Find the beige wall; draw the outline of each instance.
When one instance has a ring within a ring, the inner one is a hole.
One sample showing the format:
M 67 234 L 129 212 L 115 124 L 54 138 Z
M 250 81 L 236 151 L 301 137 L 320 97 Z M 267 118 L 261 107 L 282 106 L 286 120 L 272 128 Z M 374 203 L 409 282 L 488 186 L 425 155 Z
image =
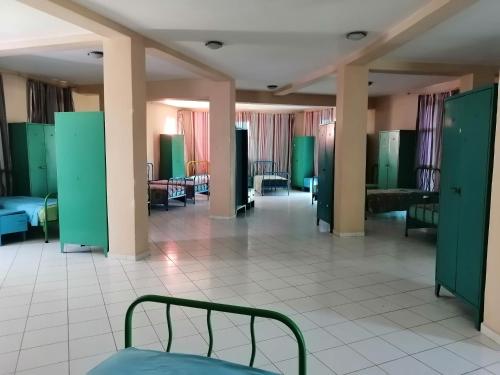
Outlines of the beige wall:
M 27 106 L 26 83 L 26 78 L 17 75 L 1 73 L 3 81 L 5 98 L 7 121 L 10 122 L 23 122 L 27 121 Z
M 172 126 L 175 130 L 177 126 L 177 109 L 173 107 L 160 103 L 154 102 L 147 102 L 147 161 L 154 164 L 154 176 L 158 178 L 159 164 L 159 138 L 160 134 L 168 133 L 172 133 Z
M 408 130 L 412 130 L 416 128 L 416 121 L 418 105 L 418 94 L 404 94 L 402 95 L 385 96 L 376 98 L 375 130 L 378 132 L 382 130 L 398 130 L 403 129 Z
M 83 94 L 73 91 L 73 95 L 74 107 L 76 112 L 96 111 L 100 111 L 100 106 L 99 102 L 100 100 L 99 95 L 93 94 Z

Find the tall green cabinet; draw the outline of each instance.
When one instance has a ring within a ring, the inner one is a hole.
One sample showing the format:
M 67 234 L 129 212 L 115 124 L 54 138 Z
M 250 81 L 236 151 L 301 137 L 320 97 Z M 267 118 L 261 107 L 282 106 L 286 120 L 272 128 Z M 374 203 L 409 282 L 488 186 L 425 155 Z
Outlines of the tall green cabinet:
M 440 184 L 439 217 L 436 268 L 436 296 L 442 286 L 470 304 L 475 309 L 477 329 L 482 321 L 487 241 L 489 222 L 490 193 L 497 97 L 497 86 L 493 85 L 447 98 L 445 105 L 445 113 Z
M 235 177 L 236 179 L 235 184 L 235 188 L 236 210 L 246 207 L 248 202 L 248 130 L 236 129 L 235 143 L 236 152 Z
M 22 196 L 27 196 L 44 197 L 48 194 L 57 192 L 57 180 L 55 146 L 55 126 L 51 124 L 23 123 L 11 123 L 9 126 L 9 133 L 12 161 L 13 191 L 13 195 Z
M 292 142 L 292 152 L 291 175 L 291 183 L 293 187 L 300 188 L 304 188 L 304 178 L 309 178 L 314 176 L 314 156 L 315 136 L 294 136 Z
M 319 126 L 318 173 L 317 209 L 317 225 L 321 220 L 329 224 L 330 228 L 330 232 L 333 232 L 333 225 L 334 183 L 335 128 L 335 124 L 329 124 Z
M 416 185 L 415 164 L 416 142 L 416 132 L 412 130 L 394 130 L 392 131 L 380 131 L 379 136 L 378 176 L 378 188 L 382 189 L 401 188 L 414 188 Z
M 56 154 L 58 161 L 57 170 L 60 238 L 61 250 L 63 252 L 65 244 L 78 244 L 99 247 L 103 249 L 106 256 L 108 249 L 108 235 L 106 173 L 104 112 L 59 112 L 55 114 L 56 130 Z
M 174 135 L 160 134 L 160 155 L 159 178 L 164 179 L 183 177 L 185 176 L 184 144 L 184 135 Z

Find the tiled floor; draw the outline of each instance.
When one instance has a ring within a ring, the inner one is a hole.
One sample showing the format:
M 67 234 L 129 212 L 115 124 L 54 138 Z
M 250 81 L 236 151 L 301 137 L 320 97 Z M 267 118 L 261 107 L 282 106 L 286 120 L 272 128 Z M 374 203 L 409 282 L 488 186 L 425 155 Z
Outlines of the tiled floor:
M 435 298 L 433 292 L 434 254 L 433 235 L 414 232 L 407 240 L 403 235 L 402 222 L 392 219 L 368 219 L 366 238 L 340 239 L 319 231 L 315 224 L 314 211 L 307 194 L 294 193 L 290 196 L 271 196 L 258 199 L 254 211 L 234 220 L 211 221 L 207 217 L 207 202 L 200 199 L 196 206 L 152 211 L 150 233 L 152 257 L 142 262 L 130 262 L 107 259 L 99 251 L 61 255 L 56 241 L 46 245 L 39 240 L 13 242 L 0 248 L 0 373 L 35 374 L 82 374 L 123 346 L 123 325 L 125 309 L 136 296 L 148 293 L 165 294 L 273 309 L 290 315 L 303 330 L 309 351 L 308 364 L 310 375 L 335 374 L 500 374 L 500 347 L 476 331 L 465 307 L 452 297 Z M 260 320 L 257 325 L 258 348 L 256 366 L 289 374 L 296 374 L 296 346 L 282 325 Z M 214 314 L 215 356 L 237 362 L 247 362 L 250 356 L 248 320 L 229 315 Z M 207 351 L 207 335 L 204 316 L 197 311 L 174 309 L 174 351 L 201 353 Z M 134 321 L 134 344 L 142 347 L 163 349 L 167 337 L 164 311 L 160 306 L 146 305 L 138 311 Z

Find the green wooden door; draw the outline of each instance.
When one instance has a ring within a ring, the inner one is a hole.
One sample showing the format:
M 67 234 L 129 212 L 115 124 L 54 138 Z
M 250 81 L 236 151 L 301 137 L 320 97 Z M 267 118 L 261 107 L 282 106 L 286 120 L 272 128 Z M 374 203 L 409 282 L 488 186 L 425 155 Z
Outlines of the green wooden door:
M 399 145 L 400 147 L 399 138 L 399 131 L 393 131 L 388 133 L 387 169 L 387 188 L 398 188 L 398 180 L 399 158 Z
M 458 124 L 461 144 L 460 149 L 468 151 L 460 158 L 460 168 L 456 168 L 459 175 L 461 210 L 458 220 L 460 232 L 457 250 L 457 269 L 456 292 L 475 306 L 479 306 L 482 295 L 482 284 L 484 276 L 484 263 L 485 245 L 487 232 L 490 174 L 490 152 L 492 129 L 492 110 L 495 100 L 495 91 L 491 88 L 473 92 L 469 95 L 465 95 L 455 101 L 463 108 L 462 115 Z
M 335 133 L 334 124 L 320 126 L 320 132 L 319 137 L 320 141 L 319 152 L 318 190 L 317 213 L 317 218 L 330 224 L 331 229 L 333 226 L 333 199 L 334 177 L 334 144 L 335 140 L 334 131 Z
M 44 126 L 40 124 L 27 124 L 27 140 L 29 172 L 30 188 L 31 196 L 40 197 L 45 197 L 47 194 L 47 169 L 46 160 L 45 143 Z
M 315 140 L 313 136 L 294 136 L 292 143 L 292 173 L 291 178 L 292 186 L 302 188 L 304 187 L 304 178 L 314 176 L 314 148 Z
M 106 184 L 104 117 L 103 112 L 61 112 L 56 114 L 56 138 L 57 176 L 59 207 L 59 219 L 61 248 L 66 243 L 91 245 L 101 247 L 107 251 L 108 247 L 108 234 Z
M 379 147 L 378 170 L 378 188 L 382 189 L 386 189 L 388 186 L 388 179 L 389 157 L 389 133 L 382 130 L 379 134 Z
M 172 172 L 172 176 L 177 178 L 185 176 L 185 172 L 184 149 L 184 135 L 172 135 L 171 144 L 171 154 Z
M 44 125 L 44 137 L 45 143 L 46 163 L 47 185 L 48 193 L 57 193 L 57 176 L 56 159 L 55 136 L 55 126 L 51 125 Z

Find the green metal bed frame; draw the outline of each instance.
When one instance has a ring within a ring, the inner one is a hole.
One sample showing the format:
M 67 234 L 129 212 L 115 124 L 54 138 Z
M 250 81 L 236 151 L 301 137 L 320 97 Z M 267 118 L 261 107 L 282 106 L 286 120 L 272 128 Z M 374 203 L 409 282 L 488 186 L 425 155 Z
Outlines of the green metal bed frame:
M 55 220 L 49 220 L 48 215 L 48 199 L 52 197 L 57 199 L 57 194 L 55 193 L 48 193 L 44 200 L 44 216 L 45 214 L 44 220 L 42 224 L 43 230 L 44 231 L 45 243 L 48 243 L 48 223 L 51 222 L 57 222 L 58 220 L 58 212 L 57 215 L 57 219 Z
M 127 309 L 125 320 L 125 348 L 132 347 L 132 319 L 133 313 L 137 305 L 146 302 L 160 303 L 166 305 L 166 314 L 168 330 L 168 340 L 166 352 L 170 352 L 173 335 L 173 330 L 171 318 L 171 306 L 177 306 L 201 309 L 207 311 L 206 319 L 207 323 L 209 338 L 207 357 L 210 358 L 213 350 L 214 336 L 211 321 L 211 313 L 213 311 L 250 316 L 250 329 L 252 350 L 249 363 L 249 367 L 253 367 L 256 353 L 255 326 L 255 317 L 276 320 L 284 324 L 291 330 L 295 337 L 298 345 L 298 375 L 306 375 L 306 349 L 304 337 L 296 324 L 288 317 L 280 313 L 268 310 L 216 303 L 178 298 L 174 297 L 154 295 L 145 295 L 136 299 Z

